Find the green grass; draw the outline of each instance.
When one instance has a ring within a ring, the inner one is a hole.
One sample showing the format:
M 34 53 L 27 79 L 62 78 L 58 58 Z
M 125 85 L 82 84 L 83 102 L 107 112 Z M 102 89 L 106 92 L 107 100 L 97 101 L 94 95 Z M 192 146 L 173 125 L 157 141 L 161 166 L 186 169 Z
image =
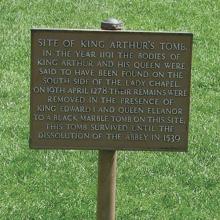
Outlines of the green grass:
M 124 152 L 118 152 L 117 201 L 117 219 L 129 220 L 138 219 L 184 219 L 220 219 L 220 176 L 219 172 L 220 164 L 220 95 L 219 46 L 220 24 L 219 19 L 220 1 L 185 0 L 179 1 L 172 0 L 136 1 L 121 0 L 116 3 L 112 0 L 108 1 L 89 0 L 81 1 L 36 1 L 19 0 L 15 1 L 1 0 L 0 5 L 0 219 L 18 220 L 23 219 L 43 219 L 48 220 L 65 219 L 88 220 L 95 219 L 96 213 L 97 167 L 97 151 L 36 151 L 30 150 L 28 145 L 29 129 L 30 46 L 30 29 L 34 27 L 87 28 L 99 29 L 101 21 L 112 16 L 122 20 L 125 24 L 125 29 L 152 31 L 188 31 L 194 33 L 191 106 L 189 152 L 185 153 Z

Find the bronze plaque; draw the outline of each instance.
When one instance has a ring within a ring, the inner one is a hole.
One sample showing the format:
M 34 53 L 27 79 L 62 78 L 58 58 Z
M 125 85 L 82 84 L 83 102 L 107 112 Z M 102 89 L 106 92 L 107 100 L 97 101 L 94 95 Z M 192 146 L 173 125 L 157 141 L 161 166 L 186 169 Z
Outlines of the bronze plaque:
M 42 148 L 73 149 L 127 150 L 154 150 L 187 151 L 188 135 L 191 67 L 192 49 L 192 33 L 133 32 L 121 31 L 61 30 L 42 29 L 32 29 L 31 72 L 31 108 L 30 147 L 38 149 Z

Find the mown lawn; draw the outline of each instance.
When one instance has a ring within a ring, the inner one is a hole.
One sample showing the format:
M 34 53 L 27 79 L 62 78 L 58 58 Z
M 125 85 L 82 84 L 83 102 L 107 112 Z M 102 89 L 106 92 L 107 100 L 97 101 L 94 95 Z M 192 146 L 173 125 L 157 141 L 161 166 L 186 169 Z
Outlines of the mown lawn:
M 29 149 L 29 97 L 30 75 L 30 29 L 34 27 L 79 28 L 86 28 L 99 29 L 101 21 L 112 16 L 122 20 L 125 24 L 125 29 L 151 31 L 185 31 L 194 33 L 191 101 L 190 132 L 189 149 L 188 153 L 118 152 L 117 201 L 117 219 L 129 220 L 162 219 L 220 219 L 220 101 L 220 73 L 219 69 L 220 57 L 219 51 L 220 45 L 219 37 L 220 33 L 220 1 L 196 0 L 163 0 L 148 1 L 138 0 L 104 1 L 92 0 L 76 1 L 60 0 L 48 1 L 38 0 L 34 1 L 22 0 L 13 1 L 1 0 L 0 5 L 0 219 L 18 220 L 23 219 L 43 219 L 48 220 L 65 219 L 88 220 L 95 219 L 96 213 L 97 167 L 98 152 L 94 151 L 66 151 L 56 150 L 34 151 Z

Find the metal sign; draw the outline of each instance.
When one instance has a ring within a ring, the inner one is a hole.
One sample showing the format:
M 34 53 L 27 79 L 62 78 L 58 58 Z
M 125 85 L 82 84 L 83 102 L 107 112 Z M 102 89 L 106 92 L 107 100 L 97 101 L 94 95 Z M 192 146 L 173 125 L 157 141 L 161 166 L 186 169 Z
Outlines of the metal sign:
M 31 76 L 31 107 L 30 147 L 38 149 L 43 148 L 72 149 L 126 150 L 158 150 L 187 151 L 189 115 L 192 46 L 192 33 L 172 33 L 150 32 L 70 30 L 32 29 Z

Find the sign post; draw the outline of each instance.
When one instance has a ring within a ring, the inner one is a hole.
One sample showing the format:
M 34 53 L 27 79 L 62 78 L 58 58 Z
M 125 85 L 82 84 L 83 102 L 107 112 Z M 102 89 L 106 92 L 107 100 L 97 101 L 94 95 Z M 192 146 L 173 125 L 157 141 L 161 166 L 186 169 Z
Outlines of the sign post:
M 110 19 L 101 23 L 101 30 L 44 29 L 31 29 L 31 59 L 30 114 L 30 147 L 34 149 L 66 149 L 99 150 L 98 175 L 97 220 L 115 220 L 115 202 L 117 150 L 180 151 L 187 151 L 188 145 L 188 133 L 189 117 L 192 47 L 192 33 L 128 31 L 122 30 L 122 23 L 114 19 Z
M 97 220 L 114 220 L 115 218 L 115 205 L 116 183 L 116 179 L 117 157 L 117 152 L 114 150 L 102 150 L 99 151 L 98 172 L 98 187 L 97 208 Z
M 117 164 L 117 154 L 116 150 L 99 150 L 98 172 L 98 187 L 97 208 L 97 220 L 114 220 L 115 218 L 115 208 L 116 186 Z M 121 30 L 122 28 L 122 22 L 119 21 L 115 19 L 110 19 L 101 23 L 101 29 L 104 30 Z

